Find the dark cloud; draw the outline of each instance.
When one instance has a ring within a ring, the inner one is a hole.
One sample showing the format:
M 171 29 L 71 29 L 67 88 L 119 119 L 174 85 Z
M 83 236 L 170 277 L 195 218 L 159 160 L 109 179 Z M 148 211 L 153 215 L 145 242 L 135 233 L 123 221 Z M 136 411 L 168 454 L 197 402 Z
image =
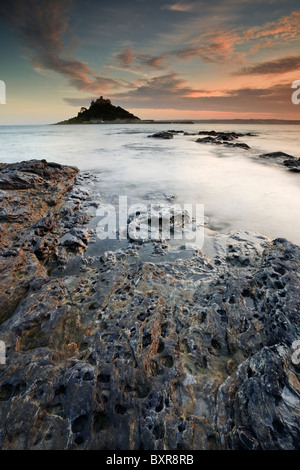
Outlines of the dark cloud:
M 270 61 L 259 63 L 243 68 L 236 72 L 232 75 L 244 75 L 267 74 L 280 74 L 293 71 L 299 70 L 300 66 L 300 55 L 296 56 L 290 56 Z
M 217 111 L 224 110 L 230 112 L 243 113 L 277 113 L 290 111 L 294 108 L 291 102 L 291 83 L 281 84 L 267 88 L 243 88 L 231 90 L 200 90 L 187 86 L 185 81 L 180 79 L 176 74 L 170 74 L 148 80 L 137 88 L 126 93 L 114 93 L 114 100 L 118 100 L 123 105 L 129 102 L 131 108 L 167 109 L 199 111 Z
M 218 47 L 213 47 L 209 46 L 201 47 L 192 47 L 184 48 L 179 50 L 173 51 L 172 55 L 180 59 L 184 60 L 188 60 L 192 59 L 197 58 L 201 59 L 204 63 L 214 63 L 223 62 L 225 59 L 224 55 L 218 51 Z
M 166 68 L 164 63 L 168 58 L 168 54 L 166 53 L 159 56 L 155 56 L 151 54 L 144 54 L 138 53 L 128 47 L 119 53 L 115 56 L 113 61 L 113 65 L 118 67 L 127 68 L 135 71 L 145 69 L 145 68 L 162 69 Z
M 116 59 L 119 65 L 124 67 L 128 67 L 132 64 L 135 54 L 136 53 L 132 50 L 128 48 L 126 48 L 116 56 Z
M 156 56 L 156 57 L 150 54 L 144 54 L 138 56 L 138 60 L 141 68 L 147 67 L 157 69 L 163 69 L 166 67 L 164 63 L 167 59 L 168 58 L 168 54 L 164 54 L 160 56 Z
M 140 100 L 141 105 L 147 102 L 151 103 L 154 100 L 166 99 L 166 97 L 170 98 L 179 97 L 184 94 L 194 91 L 193 89 L 185 85 L 186 81 L 179 78 L 178 74 L 174 73 L 170 73 L 162 76 L 154 77 L 145 81 L 134 89 L 129 91 L 126 93 L 116 93 L 115 96 L 119 98 L 123 98 L 136 100 Z

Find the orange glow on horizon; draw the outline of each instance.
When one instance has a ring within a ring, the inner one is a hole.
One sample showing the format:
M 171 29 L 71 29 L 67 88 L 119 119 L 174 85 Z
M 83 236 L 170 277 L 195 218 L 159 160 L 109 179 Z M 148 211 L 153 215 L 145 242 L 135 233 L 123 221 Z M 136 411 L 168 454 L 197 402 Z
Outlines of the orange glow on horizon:
M 184 110 L 180 111 L 176 109 L 152 109 L 154 110 L 146 109 L 130 109 L 130 112 L 138 116 L 143 120 L 189 120 L 222 119 L 267 119 L 290 120 L 297 120 L 294 114 L 276 115 L 273 113 L 259 113 L 239 112 L 213 111 L 207 111 L 203 110 L 195 111 Z

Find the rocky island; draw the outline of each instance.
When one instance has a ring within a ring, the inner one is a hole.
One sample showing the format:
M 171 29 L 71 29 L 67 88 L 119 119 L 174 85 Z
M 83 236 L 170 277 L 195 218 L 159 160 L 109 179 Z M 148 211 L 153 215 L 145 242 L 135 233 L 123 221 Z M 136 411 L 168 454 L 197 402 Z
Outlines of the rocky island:
M 81 108 L 76 117 L 71 118 L 67 120 L 60 122 L 56 124 L 88 124 L 111 123 L 125 123 L 138 122 L 141 120 L 131 113 L 124 109 L 119 106 L 112 105 L 110 99 L 104 99 L 102 96 L 96 100 L 92 100 L 89 108 L 81 107 Z
M 0 365 L 0 449 L 19 449 L 196 450 L 265 450 L 278 449 L 291 450 L 300 448 L 300 359 L 299 349 L 300 327 L 299 309 L 300 305 L 300 248 L 284 239 L 270 240 L 262 235 L 237 232 L 216 236 L 216 254 L 210 259 L 198 249 L 188 261 L 179 257 L 174 261 L 145 262 L 139 257 L 139 245 L 128 244 L 128 248 L 93 256 L 84 256 L 94 236 L 90 223 L 99 203 L 86 188 L 86 181 L 92 189 L 94 174 L 40 159 L 14 164 L 1 164 L 0 169 L 1 224 L 0 241 L 0 336 L 6 347 L 6 362 Z

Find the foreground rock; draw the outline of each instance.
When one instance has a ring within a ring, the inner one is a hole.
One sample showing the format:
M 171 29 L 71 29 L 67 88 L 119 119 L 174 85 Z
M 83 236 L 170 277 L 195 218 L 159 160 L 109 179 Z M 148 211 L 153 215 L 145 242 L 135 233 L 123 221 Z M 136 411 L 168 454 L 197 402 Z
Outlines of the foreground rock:
M 39 215 L 28 217 L 23 236 L 8 226 L 15 221 L 10 217 L 3 235 L 3 243 L 8 243 L 9 232 L 13 248 L 4 247 L 1 258 L 8 264 L 1 272 L 1 282 L 5 293 L 1 308 L 0 339 L 6 343 L 6 365 L 0 365 L 0 445 L 2 449 L 107 449 L 112 450 L 167 449 L 171 450 L 216 449 L 300 449 L 299 409 L 300 405 L 300 369 L 295 341 L 300 338 L 299 299 L 300 248 L 280 238 L 272 242 L 262 237 L 236 233 L 215 238 L 215 254 L 210 261 L 198 250 L 190 260 L 178 259 L 174 262 L 143 262 L 139 257 L 139 247 L 105 253 L 100 256 L 82 258 L 81 268 L 49 273 L 49 262 L 58 263 L 60 250 L 73 246 L 68 233 L 72 227 L 74 237 L 81 237 L 83 228 L 74 223 L 74 217 L 80 218 L 80 202 L 70 205 L 71 193 L 75 202 L 80 195 L 74 187 L 64 200 L 67 210 L 52 188 L 52 200 L 57 203 L 41 208 L 46 180 L 42 174 L 37 176 L 39 189 L 34 204 L 41 205 Z M 34 251 L 35 244 L 26 244 L 32 229 L 39 238 L 50 237 L 57 231 L 59 239 L 67 241 L 48 251 L 41 248 L 41 257 Z M 74 185 L 77 171 L 71 168 L 69 186 Z M 67 262 L 73 263 L 77 248 L 70 252 Z M 8 189 L 2 193 L 2 200 L 9 199 Z M 24 211 L 29 214 L 24 201 Z M 86 244 L 88 238 L 80 238 Z
M 83 227 L 88 221 L 90 217 L 87 213 L 80 213 L 80 205 L 87 195 L 78 193 L 76 186 L 76 180 L 78 169 L 44 161 L 33 160 L 14 164 L 0 165 L 0 194 L 1 206 L 0 219 L 1 223 L 0 234 L 0 262 L 1 282 L 0 305 L 0 322 L 10 317 L 31 286 L 41 286 L 48 278 L 48 272 L 58 266 L 63 267 L 73 252 L 78 252 L 86 250 L 89 235 Z M 73 237 L 67 248 L 63 237 L 68 237 Z

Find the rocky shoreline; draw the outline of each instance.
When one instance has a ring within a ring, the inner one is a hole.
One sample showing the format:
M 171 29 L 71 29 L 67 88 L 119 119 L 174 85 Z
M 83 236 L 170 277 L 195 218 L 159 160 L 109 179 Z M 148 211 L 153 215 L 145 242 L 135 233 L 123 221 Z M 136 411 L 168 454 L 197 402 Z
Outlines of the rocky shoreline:
M 6 449 L 193 450 L 234 449 L 265 450 L 278 449 L 291 450 L 300 448 L 300 368 L 296 346 L 300 336 L 300 248 L 283 239 L 270 240 L 260 235 L 237 232 L 215 237 L 216 254 L 210 259 L 197 249 L 189 260 L 179 258 L 174 261 L 145 262 L 139 256 L 139 246 L 91 257 L 83 256 L 94 236 L 89 224 L 100 201 L 85 188 L 93 183 L 94 176 L 63 165 L 34 160 L 0 166 L 1 227 L 0 238 L 0 338 L 6 344 L 6 363 L 0 366 L 0 449 Z M 67 269 L 75 258 L 82 262 L 80 270 Z
M 200 131 L 196 133 L 190 133 L 179 130 L 170 130 L 166 131 L 161 131 L 147 136 L 150 138 L 162 139 L 167 140 L 173 139 L 173 137 L 179 134 L 190 136 L 204 136 L 196 139 L 196 142 L 202 144 L 211 144 L 233 148 L 240 148 L 244 150 L 250 150 L 251 148 L 248 144 L 238 141 L 239 137 L 252 137 L 256 135 L 252 133 L 248 133 L 226 132 L 222 131 L 218 132 L 213 130 L 211 131 Z M 260 160 L 268 160 L 280 166 L 284 166 L 288 170 L 296 173 L 300 172 L 300 158 L 285 153 L 280 151 L 257 155 Z

